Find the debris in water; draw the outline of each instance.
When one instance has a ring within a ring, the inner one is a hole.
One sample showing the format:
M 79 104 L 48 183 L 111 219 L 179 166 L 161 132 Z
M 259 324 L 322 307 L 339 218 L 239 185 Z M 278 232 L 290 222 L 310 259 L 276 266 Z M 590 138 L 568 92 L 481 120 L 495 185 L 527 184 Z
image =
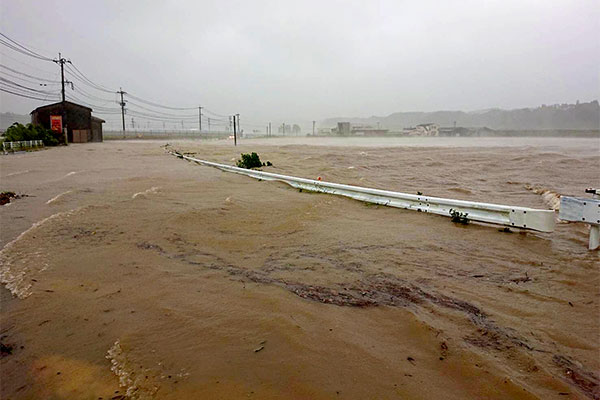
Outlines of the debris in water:
M 7 356 L 12 354 L 13 350 L 13 346 L 9 344 L 7 344 L 0 342 L 0 358 Z
M 263 350 L 265 346 L 263 345 L 259 346 L 258 348 L 254 349 L 255 354 L 256 353 L 259 352 Z
M 23 194 L 19 195 L 14 192 L 8 191 L 2 191 L 4 192 L 0 192 L 0 206 L 7 204 L 11 202 L 11 199 L 19 199 L 24 197 L 28 197 L 29 196 Z

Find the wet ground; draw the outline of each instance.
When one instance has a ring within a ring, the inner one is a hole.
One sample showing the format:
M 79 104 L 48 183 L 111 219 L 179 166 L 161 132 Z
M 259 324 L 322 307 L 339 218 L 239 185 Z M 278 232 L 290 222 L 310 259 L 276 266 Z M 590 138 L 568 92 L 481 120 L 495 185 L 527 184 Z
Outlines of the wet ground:
M 314 398 L 590 398 L 599 397 L 600 345 L 600 277 L 598 252 L 588 252 L 586 225 L 558 224 L 554 234 L 499 232 L 497 227 L 453 224 L 449 218 L 378 206 L 335 196 L 302 192 L 280 183 L 259 181 L 182 161 L 165 153 L 162 141 L 113 141 L 0 157 L 0 190 L 29 195 L 0 206 L 1 244 L 2 314 L 1 398 L 13 399 Z M 175 142 L 171 146 L 204 159 L 233 165 L 240 152 L 255 151 L 274 164 L 268 171 L 336 182 L 445 197 L 555 209 L 559 194 L 582 195 L 584 187 L 599 186 L 600 143 L 594 139 L 507 139 L 429 142 L 301 141 L 247 140 L 235 149 L 227 142 Z

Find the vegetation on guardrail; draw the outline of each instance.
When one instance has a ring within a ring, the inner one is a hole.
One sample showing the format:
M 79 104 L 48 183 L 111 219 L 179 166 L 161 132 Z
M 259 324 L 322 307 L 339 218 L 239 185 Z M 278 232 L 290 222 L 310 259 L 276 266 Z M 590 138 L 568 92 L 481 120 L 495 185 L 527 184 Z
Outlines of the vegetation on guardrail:
M 240 168 L 244 168 L 248 169 L 257 168 L 264 166 L 272 166 L 272 162 L 268 161 L 265 163 L 261 161 L 259 156 L 255 151 L 250 154 L 241 153 L 241 159 L 237 160 L 236 166 Z
M 38 125 L 29 124 L 25 125 L 19 123 L 15 123 L 6 130 L 4 137 L 4 141 L 9 142 L 14 142 L 36 140 L 42 140 L 46 146 L 55 146 L 61 143 L 59 140 L 62 135 L 61 133 L 57 133 L 51 130 Z
M 450 208 L 449 212 L 451 219 L 452 222 L 466 225 L 469 224 L 468 213 L 463 213 L 457 210 L 451 209 Z

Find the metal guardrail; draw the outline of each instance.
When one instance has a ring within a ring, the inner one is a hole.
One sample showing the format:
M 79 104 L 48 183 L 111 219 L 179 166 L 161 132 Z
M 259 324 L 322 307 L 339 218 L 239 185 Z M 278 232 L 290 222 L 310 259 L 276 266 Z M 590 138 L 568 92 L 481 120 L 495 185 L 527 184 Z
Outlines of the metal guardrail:
M 590 228 L 589 237 L 589 242 L 588 246 L 589 250 L 594 250 L 600 248 L 600 190 L 592 188 L 588 188 L 585 192 L 592 194 L 593 198 L 582 198 L 566 196 L 561 196 L 561 201 L 560 205 L 559 218 L 567 221 L 584 223 L 589 224 Z
M 460 213 L 469 220 L 529 230 L 545 232 L 553 232 L 555 225 L 555 212 L 551 210 L 545 210 L 451 199 L 409 194 L 384 190 L 347 185 L 295 177 L 235 167 L 189 157 L 174 151 L 170 151 L 171 154 L 183 159 L 203 165 L 214 167 L 224 171 L 236 173 L 262 180 L 280 181 L 296 188 L 311 191 L 339 195 L 362 201 L 388 206 L 436 214 L 450 217 L 454 211 Z
M 6 154 L 10 152 L 19 151 L 25 149 L 31 148 L 44 147 L 44 144 L 42 140 L 31 140 L 27 141 L 5 142 L 2 142 L 3 151 Z

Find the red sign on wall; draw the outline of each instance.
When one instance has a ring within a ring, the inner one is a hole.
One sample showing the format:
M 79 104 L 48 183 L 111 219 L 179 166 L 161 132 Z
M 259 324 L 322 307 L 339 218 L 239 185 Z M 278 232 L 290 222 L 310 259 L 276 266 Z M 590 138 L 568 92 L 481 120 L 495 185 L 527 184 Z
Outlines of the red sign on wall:
M 51 130 L 57 132 L 62 133 L 62 116 L 51 115 L 50 118 L 50 122 Z

